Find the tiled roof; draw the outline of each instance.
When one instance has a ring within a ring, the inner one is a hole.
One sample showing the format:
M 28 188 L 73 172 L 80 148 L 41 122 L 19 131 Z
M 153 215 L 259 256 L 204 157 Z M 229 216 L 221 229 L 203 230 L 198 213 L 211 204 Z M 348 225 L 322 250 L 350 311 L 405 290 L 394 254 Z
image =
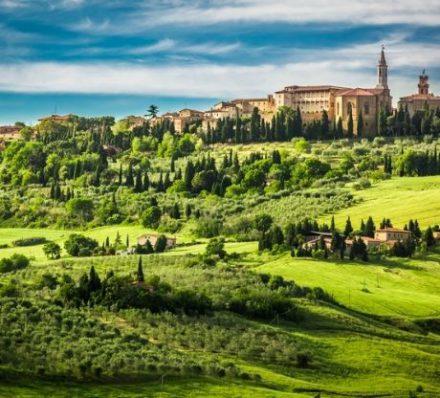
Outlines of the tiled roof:
M 338 96 L 372 96 L 375 95 L 371 93 L 371 92 L 361 88 L 355 88 L 357 89 L 352 89 L 338 93 Z
M 428 95 L 424 94 L 413 94 L 413 95 L 402 97 L 401 96 L 400 100 L 417 100 L 436 101 L 440 101 L 440 96 L 436 96 L 429 94 Z
M 376 230 L 376 232 L 392 232 L 407 233 L 411 233 L 410 231 L 402 229 L 394 228 L 390 227 L 386 227 L 386 228 Z
M 290 92 L 294 91 L 295 92 L 304 92 L 315 91 L 319 91 L 338 90 L 347 90 L 350 88 L 330 85 L 302 86 L 292 85 L 294 86 L 288 86 L 283 90 L 287 90 Z

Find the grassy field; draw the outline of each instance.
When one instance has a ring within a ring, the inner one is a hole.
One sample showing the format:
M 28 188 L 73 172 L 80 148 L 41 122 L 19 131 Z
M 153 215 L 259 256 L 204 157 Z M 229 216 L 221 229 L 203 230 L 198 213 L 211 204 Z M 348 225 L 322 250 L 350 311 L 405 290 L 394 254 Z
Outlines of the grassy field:
M 163 386 L 160 380 L 148 383 L 128 383 L 124 384 L 110 383 L 106 385 L 100 385 L 91 383 L 86 385 L 80 384 L 63 384 L 24 382 L 18 387 L 16 385 L 0 384 L 0 398 L 38 398 L 43 397 L 66 398 L 70 397 L 87 398 L 142 398 L 146 397 L 159 398 L 181 398 L 188 397 L 203 398 L 207 397 L 218 398 L 224 397 L 237 398 L 271 397 L 276 398 L 309 398 L 310 394 L 281 391 L 274 391 L 267 388 L 229 381 L 209 380 L 165 380 Z
M 249 373 L 261 375 L 262 381 L 223 379 L 206 377 L 173 379 L 165 377 L 163 385 L 160 380 L 116 382 L 112 380 L 82 383 L 56 383 L 27 380 L 0 382 L 0 397 L 36 398 L 45 396 L 91 398 L 192 397 L 314 398 L 319 391 L 321 398 L 357 397 L 362 398 L 383 397 L 402 398 L 421 385 L 425 392 L 417 395 L 421 398 L 440 396 L 440 382 L 438 378 L 440 359 L 440 336 L 432 333 L 426 335 L 402 330 L 365 314 L 329 305 L 324 305 L 303 299 L 297 303 L 307 316 L 294 324 L 272 321 L 267 324 L 252 320 L 253 326 L 289 336 L 313 355 L 312 367 L 291 371 L 275 364 L 267 364 L 226 354 L 220 355 L 207 349 L 196 352 L 202 358 L 213 357 L 220 361 L 232 361 Z M 440 253 L 436 253 L 424 259 L 403 261 L 399 267 L 393 262 L 365 264 L 347 262 L 343 264 L 306 259 L 293 259 L 286 255 L 276 257 L 267 255 L 260 257 L 250 255 L 246 263 L 251 264 L 259 261 L 264 264 L 255 269 L 261 272 L 268 272 L 292 278 L 301 285 L 320 286 L 334 293 L 338 300 L 355 310 L 378 315 L 398 316 L 412 319 L 422 317 L 438 317 L 440 269 Z M 171 252 L 144 259 L 145 272 L 160 275 L 163 280 L 186 289 L 196 282 L 201 288 L 215 282 L 207 278 L 203 287 L 199 278 L 204 278 L 202 270 L 185 266 L 182 256 L 177 255 L 170 261 Z M 68 272 L 76 278 L 94 264 L 98 272 L 113 269 L 117 272 L 133 271 L 136 267 L 136 258 L 110 257 L 51 262 L 52 273 Z M 137 333 L 148 338 L 150 331 L 141 323 L 130 322 L 129 311 L 116 313 L 105 312 L 106 321 L 116 326 L 124 333 Z M 22 279 L 32 281 L 48 269 L 44 264 L 33 264 L 29 269 L 22 271 Z M 252 244 L 233 244 L 237 251 L 256 251 Z M 102 320 L 103 312 L 88 310 L 89 315 Z M 377 272 L 381 272 L 379 280 L 380 287 L 373 287 Z M 362 292 L 364 279 L 371 293 Z M 346 296 L 347 287 L 351 287 L 351 297 Z M 190 351 L 187 347 L 179 350 Z
M 257 268 L 259 272 L 266 272 L 283 276 L 294 280 L 301 285 L 321 287 L 333 295 L 338 301 L 351 308 L 364 312 L 374 314 L 392 316 L 427 317 L 440 317 L 440 253 L 436 252 L 423 259 L 388 259 L 377 261 L 372 260 L 367 263 L 345 261 L 339 262 L 300 258 L 292 258 L 286 254 L 274 259 L 268 258 L 264 260 L 264 264 Z
M 372 216 L 377 225 L 384 218 L 390 218 L 394 226 L 402 228 L 410 219 L 417 219 L 423 228 L 440 223 L 440 176 L 430 176 L 428 177 L 419 177 L 415 178 L 411 177 L 395 178 L 377 183 L 372 188 L 360 191 L 354 191 L 355 197 L 361 200 L 361 203 L 349 208 L 338 211 L 334 214 L 336 223 L 338 227 L 343 228 L 346 220 L 349 215 L 355 228 L 359 227 L 361 219 L 367 220 L 368 216 Z M 329 222 L 330 216 L 321 217 L 322 221 Z
M 85 235 L 97 240 L 101 245 L 108 236 L 110 241 L 114 241 L 119 232 L 122 242 L 125 243 L 128 235 L 130 245 L 135 245 L 137 236 L 147 233 L 155 233 L 155 231 L 145 228 L 139 225 L 117 225 L 111 226 L 101 227 L 83 231 L 79 230 L 36 229 L 24 228 L 0 228 L 0 244 L 9 244 L 11 247 L 0 249 L 0 258 L 8 257 L 14 253 L 19 253 L 34 257 L 37 262 L 45 261 L 46 257 L 42 249 L 44 245 L 40 245 L 25 247 L 12 247 L 12 242 L 18 239 L 36 237 L 44 237 L 59 244 L 63 247 L 64 242 L 70 234 L 77 233 Z M 188 244 L 196 241 L 188 231 L 189 227 L 175 235 L 179 244 Z M 183 253 L 190 250 L 187 246 L 184 246 L 175 250 Z M 199 247 L 199 250 L 204 247 L 204 245 Z M 196 245 L 195 250 L 198 250 Z

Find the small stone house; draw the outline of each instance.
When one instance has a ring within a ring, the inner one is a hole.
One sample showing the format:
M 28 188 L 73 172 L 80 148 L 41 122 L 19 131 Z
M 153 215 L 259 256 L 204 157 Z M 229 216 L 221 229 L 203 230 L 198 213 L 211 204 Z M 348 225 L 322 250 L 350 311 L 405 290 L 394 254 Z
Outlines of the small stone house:
M 156 234 L 144 234 L 137 238 L 137 242 L 140 246 L 144 246 L 148 240 L 153 247 L 154 247 L 160 235 Z M 176 246 L 176 238 L 174 237 L 166 237 L 167 241 L 166 247 L 167 249 L 172 248 Z

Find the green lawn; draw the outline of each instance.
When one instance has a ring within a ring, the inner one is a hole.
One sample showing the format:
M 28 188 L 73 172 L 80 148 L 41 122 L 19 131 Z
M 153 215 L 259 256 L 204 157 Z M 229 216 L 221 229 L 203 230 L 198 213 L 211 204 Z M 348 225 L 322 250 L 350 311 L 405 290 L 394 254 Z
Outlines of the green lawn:
M 0 244 L 8 244 L 11 246 L 13 241 L 24 238 L 39 237 L 45 237 L 49 240 L 56 242 L 62 247 L 64 242 L 70 234 L 77 233 L 88 236 L 97 240 L 101 245 L 108 236 L 112 243 L 119 232 L 124 245 L 128 234 L 130 245 L 135 245 L 137 236 L 147 233 L 155 233 L 155 231 L 143 227 L 139 225 L 117 225 L 112 226 L 101 227 L 83 231 L 77 230 L 38 229 L 22 228 L 0 228 Z M 0 258 L 8 257 L 15 253 L 20 253 L 35 258 L 35 261 L 40 262 L 46 261 L 46 257 L 42 249 L 44 245 L 38 245 L 26 247 L 9 247 L 0 250 Z M 187 228 L 176 234 L 178 244 L 194 242 Z M 192 251 L 186 245 L 175 250 L 179 252 Z M 204 245 L 199 247 L 204 249 Z
M 256 385 L 211 379 L 203 380 L 169 380 L 165 378 L 163 386 L 159 381 L 144 383 L 109 384 L 105 385 L 93 384 L 75 384 L 22 382 L 20 386 L 9 384 L 0 384 L 0 398 L 38 398 L 43 397 L 66 398 L 70 397 L 87 398 L 142 398 L 146 397 L 157 398 L 181 398 L 186 397 L 203 398 L 207 397 L 218 398 L 224 397 L 235 398 L 252 398 L 256 397 L 279 398 L 307 398 L 311 395 L 281 391 L 276 391 Z
M 382 315 L 419 317 L 440 317 L 440 253 L 434 253 L 423 259 L 389 259 L 376 262 L 372 261 L 367 263 L 345 261 L 339 262 L 300 258 L 293 258 L 286 254 L 275 258 L 268 257 L 261 266 L 256 269 L 260 272 L 266 272 L 279 275 L 293 280 L 299 284 L 314 287 L 321 287 L 333 295 L 338 301 L 351 308 L 364 312 Z
M 372 216 L 377 226 L 383 218 L 390 218 L 394 226 L 402 228 L 410 219 L 417 219 L 423 228 L 429 225 L 440 224 L 440 176 L 430 176 L 428 177 L 411 177 L 395 178 L 381 182 L 368 189 L 354 192 L 356 198 L 362 200 L 358 205 L 338 211 L 334 214 L 336 223 L 338 227 L 343 228 L 347 217 L 350 216 L 354 227 L 359 228 L 361 219 L 367 220 L 368 216 Z M 321 221 L 330 222 L 330 216 L 321 217 Z

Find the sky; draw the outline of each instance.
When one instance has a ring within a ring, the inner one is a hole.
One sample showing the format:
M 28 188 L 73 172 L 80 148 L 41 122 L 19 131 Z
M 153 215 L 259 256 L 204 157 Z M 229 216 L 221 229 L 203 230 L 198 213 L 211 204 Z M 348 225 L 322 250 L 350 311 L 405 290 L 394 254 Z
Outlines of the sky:
M 44 115 L 73 113 L 85 116 L 111 115 L 120 118 L 131 114 L 143 115 L 150 104 L 158 104 L 161 113 L 186 107 L 205 110 L 220 100 L 248 97 L 263 97 L 288 85 L 329 84 L 353 87 L 374 87 L 376 83 L 376 69 L 381 45 L 385 45 L 389 71 L 389 83 L 394 99 L 417 92 L 418 76 L 424 68 L 430 76 L 431 91 L 440 94 L 440 0 L 409 1 L 353 0 L 129 0 L 0 0 L 0 124 L 9 124 L 19 120 L 31 124 Z

